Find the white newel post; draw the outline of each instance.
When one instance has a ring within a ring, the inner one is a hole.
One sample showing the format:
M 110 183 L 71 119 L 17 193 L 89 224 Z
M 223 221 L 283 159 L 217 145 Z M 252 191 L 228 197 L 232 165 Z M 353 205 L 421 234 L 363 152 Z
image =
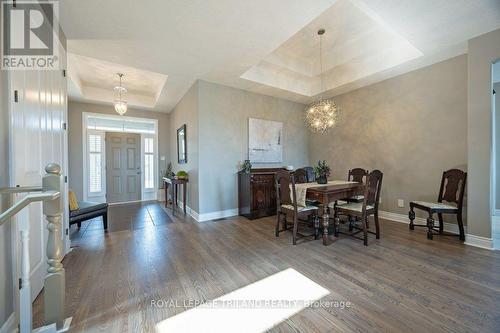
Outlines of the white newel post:
M 47 261 L 48 265 L 47 274 L 44 284 L 44 301 L 45 325 L 49 325 L 55 323 L 58 331 L 63 329 L 64 325 L 65 311 L 65 271 L 61 262 L 63 257 L 63 246 L 61 230 L 62 224 L 64 180 L 61 171 L 61 167 L 57 164 L 48 164 L 44 170 L 48 173 L 43 177 L 42 186 L 44 191 L 56 191 L 61 193 L 59 197 L 55 200 L 44 201 L 43 206 L 43 212 L 47 220 L 48 237 L 47 246 Z

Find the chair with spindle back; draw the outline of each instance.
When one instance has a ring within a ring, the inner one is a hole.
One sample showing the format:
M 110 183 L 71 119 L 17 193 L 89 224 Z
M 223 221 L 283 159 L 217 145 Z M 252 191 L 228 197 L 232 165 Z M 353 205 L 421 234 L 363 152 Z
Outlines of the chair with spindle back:
M 457 169 L 449 169 L 443 173 L 437 202 L 417 201 L 410 202 L 410 209 L 409 214 L 410 224 L 409 229 L 413 231 L 415 226 L 428 228 L 427 234 L 427 238 L 433 240 L 434 230 L 443 235 L 450 235 L 443 232 L 444 227 L 443 214 L 456 214 L 459 230 L 459 239 L 465 242 L 465 236 L 462 215 L 462 211 L 467 175 L 467 173 Z M 412 223 L 415 219 L 414 208 L 428 212 L 427 225 L 419 225 Z M 438 216 L 439 224 L 439 230 L 434 227 L 435 221 L 433 217 L 435 212 Z
M 275 176 L 276 194 L 277 206 L 276 237 L 279 237 L 279 233 L 288 230 L 287 214 L 293 216 L 293 245 L 296 245 L 298 235 L 305 237 L 314 235 L 315 239 L 318 239 L 319 222 L 318 218 L 314 218 L 314 226 L 315 232 L 311 235 L 302 234 L 298 232 L 298 222 L 306 224 L 311 221 L 311 217 L 317 215 L 318 207 L 312 206 L 307 206 L 303 207 L 298 205 L 295 177 L 293 174 L 285 170 L 279 170 Z M 283 216 L 283 229 L 280 229 L 280 221 Z

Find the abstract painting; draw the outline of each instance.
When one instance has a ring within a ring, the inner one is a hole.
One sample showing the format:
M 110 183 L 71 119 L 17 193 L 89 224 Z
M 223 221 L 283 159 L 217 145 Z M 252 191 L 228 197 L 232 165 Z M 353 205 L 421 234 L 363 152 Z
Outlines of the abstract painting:
M 279 122 L 253 118 L 249 118 L 249 158 L 251 162 L 262 163 L 282 163 L 283 139 L 283 123 Z

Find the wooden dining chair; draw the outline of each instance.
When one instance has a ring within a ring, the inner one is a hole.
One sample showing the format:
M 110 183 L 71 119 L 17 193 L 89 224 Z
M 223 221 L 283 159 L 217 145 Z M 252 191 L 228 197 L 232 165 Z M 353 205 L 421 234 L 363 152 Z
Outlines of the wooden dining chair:
M 293 173 L 295 181 L 296 184 L 314 182 L 314 180 L 312 181 L 310 180 L 311 178 L 308 168 L 313 168 L 311 167 L 306 167 L 295 170 Z M 306 199 L 306 205 L 309 206 L 319 206 L 319 202 L 316 200 L 312 200 Z
M 352 181 L 360 183 L 365 183 L 367 177 L 369 173 L 369 171 L 362 168 L 355 168 L 348 171 L 348 181 Z M 345 201 L 350 202 L 362 202 L 364 199 L 364 195 L 360 194 L 349 198 L 346 198 Z
M 462 215 L 462 210 L 466 183 L 467 173 L 457 169 L 449 169 L 443 173 L 437 202 L 415 201 L 410 202 L 410 208 L 409 215 L 410 223 L 409 228 L 413 231 L 415 226 L 428 228 L 427 234 L 427 238 L 432 240 L 434 231 L 436 231 L 440 234 L 444 235 L 443 228 L 444 230 L 443 214 L 456 214 L 459 230 L 459 239 L 465 242 L 465 236 Z M 423 225 L 414 224 L 415 216 L 414 208 L 426 211 L 428 213 L 427 224 Z M 435 228 L 434 212 L 438 215 L 439 225 L 438 229 Z
M 361 183 L 365 183 L 367 175 L 369 174 L 369 171 L 362 168 L 353 168 L 348 171 L 347 181 L 352 181 Z M 344 205 L 350 202 L 361 202 L 365 199 L 363 194 L 359 194 L 342 200 L 338 200 L 329 204 L 330 211 L 334 211 L 335 207 Z M 357 217 L 353 216 L 348 216 L 349 224 L 349 230 L 352 231 L 353 225 Z M 369 229 L 369 225 L 367 221 L 367 226 Z
M 304 167 L 296 170 L 293 173 L 294 179 L 296 184 L 309 182 L 308 178 L 308 174 Z
M 353 168 L 348 171 L 348 181 L 352 181 L 362 183 L 364 183 L 365 179 L 369 173 L 369 171 L 362 168 Z
M 318 208 L 319 207 L 311 206 L 302 207 L 297 205 L 297 197 L 295 175 L 285 170 L 279 170 L 275 176 L 277 208 L 277 217 L 275 234 L 278 238 L 280 232 L 289 230 L 288 225 L 287 217 L 292 215 L 293 223 L 293 245 L 296 245 L 297 240 L 297 236 L 306 237 L 313 236 L 317 240 L 319 233 L 319 219 L 317 218 Z M 310 224 L 312 220 L 314 224 L 314 234 L 304 234 L 298 232 L 298 224 Z M 283 216 L 283 229 L 280 229 L 280 223 Z
M 368 233 L 374 234 L 378 240 L 380 237 L 380 229 L 378 215 L 379 202 L 383 176 L 382 172 L 378 170 L 371 171 L 366 178 L 366 183 L 363 202 L 348 202 L 347 204 L 335 207 L 335 212 L 334 219 L 335 223 L 334 228 L 336 237 L 340 232 L 340 220 L 339 215 L 342 214 L 350 216 L 358 217 L 362 227 L 357 226 L 356 224 L 352 226 L 353 231 L 345 234 L 358 238 L 355 236 L 362 232 L 364 245 L 368 246 Z M 368 230 L 368 217 L 373 215 L 375 223 L 376 231 L 374 232 Z
M 315 182 L 316 180 L 315 171 L 314 173 L 314 168 L 310 166 L 307 166 L 302 168 L 303 169 L 306 171 L 307 175 L 307 182 Z

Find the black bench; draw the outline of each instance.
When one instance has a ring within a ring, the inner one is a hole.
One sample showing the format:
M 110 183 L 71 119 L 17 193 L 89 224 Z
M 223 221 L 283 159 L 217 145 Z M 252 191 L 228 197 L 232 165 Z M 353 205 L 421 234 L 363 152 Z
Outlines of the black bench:
M 79 209 L 70 212 L 70 225 L 77 224 L 79 229 L 81 227 L 81 223 L 88 220 L 98 217 L 102 216 L 104 230 L 107 231 L 108 225 L 107 217 L 108 211 L 108 203 L 101 203 L 89 202 L 83 201 L 85 202 L 78 202 Z

